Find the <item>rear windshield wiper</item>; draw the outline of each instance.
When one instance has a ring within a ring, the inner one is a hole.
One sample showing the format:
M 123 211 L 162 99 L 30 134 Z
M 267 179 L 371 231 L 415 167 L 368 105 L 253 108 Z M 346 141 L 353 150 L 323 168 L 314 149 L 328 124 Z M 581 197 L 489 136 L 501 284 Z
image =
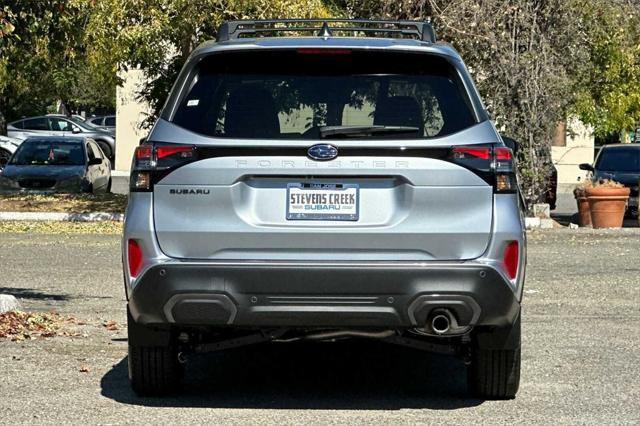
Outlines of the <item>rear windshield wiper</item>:
M 419 127 L 405 126 L 366 125 L 364 126 L 323 126 L 319 127 L 320 138 L 350 138 L 372 136 L 386 134 L 415 134 L 419 132 Z

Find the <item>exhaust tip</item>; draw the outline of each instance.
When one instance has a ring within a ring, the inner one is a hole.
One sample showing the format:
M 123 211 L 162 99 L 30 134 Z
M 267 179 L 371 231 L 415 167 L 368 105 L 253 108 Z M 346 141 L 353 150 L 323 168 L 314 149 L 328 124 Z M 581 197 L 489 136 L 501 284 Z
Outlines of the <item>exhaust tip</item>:
M 432 319 L 431 323 L 431 327 L 434 332 L 438 334 L 443 334 L 447 333 L 450 329 L 451 324 L 450 320 L 448 316 L 444 314 L 436 314 Z

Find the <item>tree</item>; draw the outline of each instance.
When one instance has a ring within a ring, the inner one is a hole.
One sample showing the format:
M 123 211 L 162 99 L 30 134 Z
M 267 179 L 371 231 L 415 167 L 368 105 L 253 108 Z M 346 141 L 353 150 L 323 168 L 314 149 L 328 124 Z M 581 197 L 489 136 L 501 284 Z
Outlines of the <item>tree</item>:
M 21 116 L 42 113 L 57 100 L 62 100 L 67 104 L 88 107 L 115 108 L 115 77 L 103 71 L 103 64 L 91 64 L 86 54 L 85 37 L 85 27 L 93 0 L 0 0 L 0 132 L 4 127 L 4 117 L 10 120 Z
M 194 1 L 188 0 L 103 0 L 95 3 L 86 34 L 91 57 L 107 58 L 121 69 L 136 68 L 143 70 L 147 80 L 139 96 L 150 105 L 153 113 L 146 124 L 151 124 L 158 114 L 179 71 L 189 55 L 201 42 L 214 39 L 219 25 L 226 20 L 239 19 L 328 16 L 331 11 L 319 0 L 231 0 L 227 1 L 211 0 Z
M 592 126 L 596 135 L 601 136 L 625 130 L 631 130 L 640 125 L 640 8 L 636 5 L 599 0 L 581 0 L 576 3 L 582 12 L 579 21 L 579 36 L 581 44 L 586 50 L 589 59 L 576 71 L 576 90 L 578 94 L 574 110 L 584 122 Z
M 556 122 L 563 119 L 571 99 L 572 81 L 566 69 L 579 52 L 572 47 L 573 39 L 571 21 L 574 10 L 564 0 L 515 0 L 507 2 L 500 0 L 402 0 L 395 2 L 379 0 L 348 0 L 344 6 L 352 16 L 378 16 L 386 18 L 415 19 L 432 18 L 439 38 L 450 42 L 461 52 L 500 131 L 520 141 L 519 170 L 525 197 L 530 204 L 543 200 L 549 174 L 551 141 Z

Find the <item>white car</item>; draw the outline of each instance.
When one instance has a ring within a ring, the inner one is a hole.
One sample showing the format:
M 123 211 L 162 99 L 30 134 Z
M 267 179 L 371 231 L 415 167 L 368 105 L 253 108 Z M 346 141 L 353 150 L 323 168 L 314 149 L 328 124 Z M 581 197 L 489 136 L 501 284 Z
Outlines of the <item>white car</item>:
M 11 156 L 22 142 L 22 141 L 17 139 L 4 136 L 0 136 L 0 171 L 2 170 L 10 158 Z

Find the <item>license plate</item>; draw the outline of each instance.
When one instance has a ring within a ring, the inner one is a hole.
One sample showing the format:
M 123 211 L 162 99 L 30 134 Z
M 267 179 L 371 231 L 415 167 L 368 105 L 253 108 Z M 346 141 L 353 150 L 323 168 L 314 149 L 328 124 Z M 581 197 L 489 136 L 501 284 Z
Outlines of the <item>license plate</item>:
M 300 183 L 289 183 L 287 187 L 287 220 L 318 220 L 341 221 L 357 221 L 359 217 L 359 188 L 357 184 Z

